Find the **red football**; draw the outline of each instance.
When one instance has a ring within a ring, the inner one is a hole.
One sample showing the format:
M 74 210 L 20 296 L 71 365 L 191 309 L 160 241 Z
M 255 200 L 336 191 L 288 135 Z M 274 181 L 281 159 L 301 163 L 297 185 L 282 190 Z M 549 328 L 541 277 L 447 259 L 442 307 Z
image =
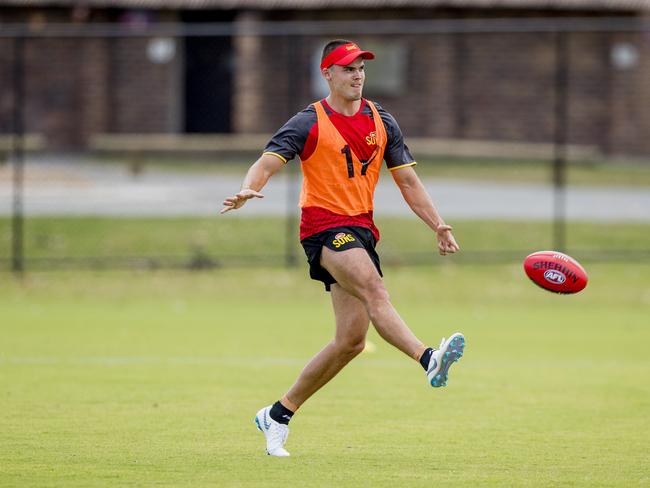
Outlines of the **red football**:
M 537 285 L 549 291 L 564 294 L 571 294 L 576 293 L 582 290 L 586 287 L 588 280 L 587 275 L 584 269 L 576 260 L 565 254 L 555 251 L 540 251 L 531 254 L 526 257 L 523 264 L 527 276 Z

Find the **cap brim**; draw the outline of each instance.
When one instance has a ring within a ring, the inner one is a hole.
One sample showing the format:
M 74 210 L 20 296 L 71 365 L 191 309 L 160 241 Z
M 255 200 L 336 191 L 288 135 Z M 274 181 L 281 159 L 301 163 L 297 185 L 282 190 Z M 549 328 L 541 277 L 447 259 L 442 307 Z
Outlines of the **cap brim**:
M 374 52 L 366 51 L 355 51 L 346 55 L 340 59 L 333 64 L 345 66 L 351 63 L 359 57 L 362 57 L 363 59 L 367 59 L 371 60 L 375 58 Z

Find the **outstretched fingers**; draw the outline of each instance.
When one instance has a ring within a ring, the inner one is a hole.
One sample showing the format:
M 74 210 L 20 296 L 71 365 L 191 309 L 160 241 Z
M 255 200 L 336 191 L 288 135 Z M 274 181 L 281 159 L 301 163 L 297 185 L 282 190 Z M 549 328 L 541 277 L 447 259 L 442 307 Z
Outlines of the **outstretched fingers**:
M 223 207 L 220 212 L 221 215 L 231 210 L 237 209 L 244 205 L 246 201 L 252 198 L 264 198 L 264 195 L 254 190 L 246 189 L 241 191 L 234 196 L 225 198 L 223 202 Z
M 235 204 L 228 200 L 225 200 L 223 203 L 223 207 L 220 212 L 220 214 L 223 214 L 231 210 L 235 209 Z

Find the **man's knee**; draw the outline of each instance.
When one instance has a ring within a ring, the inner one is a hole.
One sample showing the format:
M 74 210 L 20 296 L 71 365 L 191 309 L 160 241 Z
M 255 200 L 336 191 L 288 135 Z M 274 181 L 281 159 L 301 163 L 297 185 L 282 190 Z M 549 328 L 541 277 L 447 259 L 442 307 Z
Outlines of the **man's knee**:
M 338 340 L 335 341 L 338 351 L 340 355 L 350 359 L 354 358 L 358 355 L 364 350 L 365 346 L 365 335 L 364 337 L 360 337 Z
M 383 303 L 390 301 L 390 296 L 382 280 L 378 276 L 377 280 L 373 280 L 365 286 L 362 292 L 362 299 L 368 308 L 372 308 Z

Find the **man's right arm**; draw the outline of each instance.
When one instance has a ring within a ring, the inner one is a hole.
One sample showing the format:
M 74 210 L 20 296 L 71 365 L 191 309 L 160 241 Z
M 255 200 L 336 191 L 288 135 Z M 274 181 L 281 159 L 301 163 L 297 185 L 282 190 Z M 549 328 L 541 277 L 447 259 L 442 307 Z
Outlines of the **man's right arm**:
M 265 148 L 263 154 L 250 168 L 245 178 L 240 192 L 235 195 L 224 200 L 221 214 L 239 208 L 248 200 L 252 198 L 264 198 L 260 191 L 265 185 L 270 177 L 289 161 L 302 153 L 311 128 L 316 122 L 317 118 L 315 108 L 311 105 L 290 119 L 287 123 L 276 132 Z
M 230 197 L 227 197 L 223 202 L 223 207 L 220 213 L 222 214 L 232 210 L 240 208 L 248 200 L 252 198 L 263 198 L 263 194 L 259 193 L 266 184 L 271 176 L 284 166 L 285 162 L 279 156 L 269 153 L 265 153 L 250 167 L 244 179 L 240 192 Z

